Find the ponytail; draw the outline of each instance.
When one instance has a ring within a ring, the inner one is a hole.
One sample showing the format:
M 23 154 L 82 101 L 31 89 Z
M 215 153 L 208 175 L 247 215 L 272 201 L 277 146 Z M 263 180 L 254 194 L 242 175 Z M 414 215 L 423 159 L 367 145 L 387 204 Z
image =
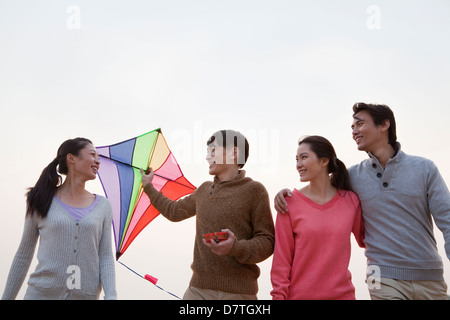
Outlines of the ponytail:
M 42 172 L 38 180 L 33 188 L 29 188 L 27 195 L 27 212 L 26 214 L 32 216 L 35 212 L 39 217 L 45 218 L 47 214 L 54 196 L 58 187 L 62 180 L 60 175 L 57 173 L 58 159 L 59 158 L 55 158 Z
M 68 174 L 68 168 L 66 160 L 67 154 L 78 155 L 80 150 L 88 144 L 92 144 L 92 142 L 85 138 L 77 138 L 73 139 L 69 139 L 62 143 L 57 152 L 57 156 L 42 172 L 34 187 L 29 189 L 27 193 L 27 209 L 26 216 L 36 214 L 42 218 L 46 217 L 54 196 L 56 193 L 58 187 L 62 182 L 62 178 L 57 172 L 66 175 Z
M 321 136 L 307 136 L 299 141 L 299 145 L 303 143 L 308 143 L 312 151 L 316 154 L 318 158 L 329 158 L 328 171 L 331 175 L 330 179 L 332 186 L 338 189 L 344 190 L 351 191 L 350 181 L 348 172 L 345 165 L 342 161 L 337 158 L 334 148 L 330 142 L 325 138 Z
M 336 157 L 333 161 L 330 158 L 329 167 L 329 172 L 331 173 L 331 177 L 330 178 L 332 186 L 333 186 L 338 189 L 350 191 L 351 189 L 349 175 L 346 167 L 344 163 Z

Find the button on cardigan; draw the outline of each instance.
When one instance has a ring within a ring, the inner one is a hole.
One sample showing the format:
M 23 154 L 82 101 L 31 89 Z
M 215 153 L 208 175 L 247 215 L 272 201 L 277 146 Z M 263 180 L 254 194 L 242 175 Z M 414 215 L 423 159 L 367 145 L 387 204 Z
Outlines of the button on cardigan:
M 41 218 L 36 215 L 26 217 L 22 239 L 11 267 L 2 299 L 15 299 L 24 281 L 33 257 L 36 245 L 39 238 L 39 246 L 37 254 L 38 264 L 35 270 L 30 276 L 25 299 L 98 299 L 102 288 L 105 294 L 105 299 L 116 299 L 114 259 L 111 244 L 111 234 L 112 212 L 109 200 L 101 196 L 95 195 L 101 199 L 91 212 L 78 222 L 66 211 L 57 200 L 53 200 L 46 218 Z

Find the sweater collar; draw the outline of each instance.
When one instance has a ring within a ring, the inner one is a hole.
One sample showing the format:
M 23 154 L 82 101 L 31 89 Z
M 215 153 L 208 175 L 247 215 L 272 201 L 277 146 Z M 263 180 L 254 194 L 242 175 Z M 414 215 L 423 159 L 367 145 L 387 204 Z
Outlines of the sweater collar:
M 246 172 L 245 170 L 239 170 L 238 173 L 238 175 L 231 180 L 225 181 L 220 181 L 217 176 L 214 176 L 214 183 L 216 184 L 223 183 L 236 182 L 245 178 Z
M 397 151 L 394 155 L 394 156 L 389 159 L 387 163 L 387 164 L 396 163 L 402 161 L 406 155 L 401 149 L 401 145 L 398 141 L 397 144 Z M 378 160 L 372 153 L 368 152 L 367 152 L 370 159 L 370 164 L 372 167 L 374 163 L 375 164 L 379 166 L 381 166 Z

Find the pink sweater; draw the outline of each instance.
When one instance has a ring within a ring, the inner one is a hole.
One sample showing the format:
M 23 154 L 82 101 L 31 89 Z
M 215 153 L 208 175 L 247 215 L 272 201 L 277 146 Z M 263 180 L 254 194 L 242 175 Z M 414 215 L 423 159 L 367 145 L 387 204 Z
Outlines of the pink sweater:
M 351 252 L 350 234 L 353 233 L 360 247 L 364 247 L 364 228 L 361 216 L 361 208 L 359 200 L 356 194 L 350 191 L 339 190 L 335 197 L 325 204 L 321 205 L 316 203 L 297 190 L 294 190 L 291 198 L 287 197 L 289 213 L 283 214 L 278 214 L 276 222 L 275 241 L 275 249 L 271 273 L 271 278 L 273 289 L 271 293 L 274 300 L 284 299 L 297 300 L 316 300 L 355 299 L 355 290 L 351 280 L 351 274 L 348 268 Z

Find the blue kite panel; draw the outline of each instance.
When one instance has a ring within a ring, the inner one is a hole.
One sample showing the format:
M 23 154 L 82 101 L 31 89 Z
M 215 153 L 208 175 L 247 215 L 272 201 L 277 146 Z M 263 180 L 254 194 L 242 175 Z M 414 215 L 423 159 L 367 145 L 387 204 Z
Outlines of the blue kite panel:
M 132 164 L 132 159 L 135 145 L 136 139 L 131 139 L 115 145 L 114 145 L 110 147 L 110 156 L 112 160 L 114 160 L 130 165 Z
M 132 168 L 124 164 L 116 163 L 119 175 L 121 195 L 120 194 L 121 199 L 120 218 L 120 230 L 119 234 L 122 235 L 125 227 L 131 200 L 132 191 L 134 183 L 134 172 Z

